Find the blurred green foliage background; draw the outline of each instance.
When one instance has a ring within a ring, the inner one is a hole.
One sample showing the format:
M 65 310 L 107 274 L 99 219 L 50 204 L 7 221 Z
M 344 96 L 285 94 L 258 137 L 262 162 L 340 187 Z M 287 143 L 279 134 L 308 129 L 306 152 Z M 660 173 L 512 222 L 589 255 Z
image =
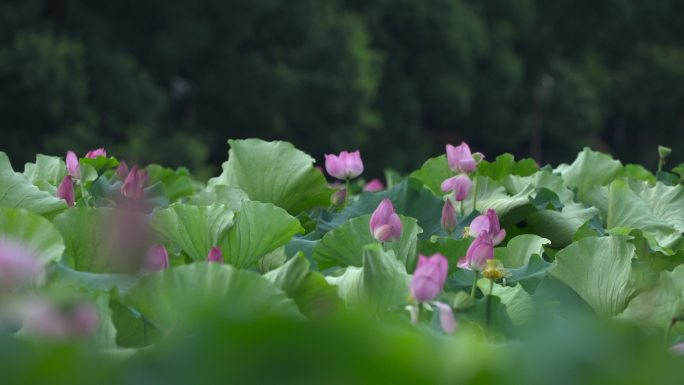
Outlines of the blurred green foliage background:
M 186 165 L 202 177 L 216 173 L 227 152 L 226 138 L 254 137 L 289 140 L 321 161 L 323 153 L 357 148 L 362 151 L 369 174 L 378 174 L 385 166 L 407 171 L 419 166 L 422 159 L 442 152 L 445 142 L 469 141 L 474 150 L 490 154 L 510 151 L 518 156 L 532 156 L 541 163 L 570 161 L 584 144 L 611 153 L 626 162 L 639 162 L 655 169 L 657 144 L 665 144 L 676 149 L 669 161 L 676 165 L 684 159 L 684 3 L 680 1 L 494 0 L 257 0 L 137 1 L 1 0 L 0 9 L 0 146 L 17 165 L 33 159 L 35 152 L 61 154 L 72 148 L 80 153 L 104 145 L 112 155 L 140 163 L 157 162 L 172 166 Z

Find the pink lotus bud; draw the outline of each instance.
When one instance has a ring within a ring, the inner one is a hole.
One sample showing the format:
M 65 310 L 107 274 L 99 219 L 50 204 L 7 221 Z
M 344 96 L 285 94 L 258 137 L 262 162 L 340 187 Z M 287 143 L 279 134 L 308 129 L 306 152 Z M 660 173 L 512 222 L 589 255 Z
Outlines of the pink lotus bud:
M 484 232 L 492 239 L 494 246 L 495 246 L 502 242 L 506 235 L 505 229 L 501 229 L 499 219 L 496 213 L 493 209 L 488 209 L 486 213 L 474 218 L 470 225 L 470 233 L 477 235 Z
M 443 331 L 447 334 L 451 334 L 455 331 L 457 326 L 453 313 L 452 308 L 448 305 L 441 302 L 434 302 L 433 305 L 435 305 L 439 312 L 440 320 L 440 324 Z
M 346 190 L 345 188 L 341 188 L 333 193 L 331 196 L 331 201 L 332 205 L 336 206 L 340 206 L 344 204 L 346 200 Z
M 67 203 L 69 207 L 73 207 L 75 202 L 75 198 L 72 179 L 71 175 L 66 175 L 60 183 L 57 190 L 57 197 L 64 199 Z
M 96 308 L 91 304 L 86 302 L 77 304 L 71 309 L 70 320 L 70 330 L 72 335 L 82 337 L 93 335 L 97 330 L 99 326 L 99 316 Z
M 162 245 L 154 245 L 147 251 L 146 259 L 144 263 L 143 270 L 150 271 L 158 271 L 166 269 L 169 267 L 169 257 L 166 248 Z
M 474 171 L 477 166 L 477 160 L 473 156 L 469 147 L 464 141 L 460 145 L 455 147 L 450 144 L 446 144 L 446 152 L 448 165 L 452 171 L 457 172 L 468 173 Z
M 375 192 L 384 190 L 385 188 L 384 184 L 378 179 L 376 178 L 377 179 L 373 179 L 367 183 L 366 184 L 363 189 L 363 191 L 371 192 Z
M 378 206 L 370 218 L 370 231 L 374 238 L 380 242 L 385 242 L 397 240 L 401 237 L 403 226 L 399 217 L 396 213 L 393 205 L 390 199 L 384 199 Z
M 338 179 L 343 180 L 351 179 L 357 177 L 363 172 L 364 168 L 359 151 L 350 152 L 342 151 L 338 156 L 330 154 L 325 154 L 325 167 L 328 174 Z
M 118 167 L 117 166 L 116 174 L 121 181 L 124 181 L 129 174 L 130 171 L 129 168 L 124 160 L 121 160 Z
M 80 179 L 80 174 L 79 161 L 76 155 L 73 151 L 68 151 L 66 157 L 66 163 L 67 171 L 69 175 L 76 179 Z
M 447 277 L 448 269 L 448 260 L 441 254 L 435 254 L 428 258 L 422 255 L 419 256 L 419 259 L 411 281 L 411 294 L 417 301 L 424 302 L 432 300 L 441 292 Z
M 125 180 L 122 187 L 122 193 L 126 198 L 133 199 L 141 199 L 144 195 L 144 188 L 146 187 L 148 180 L 148 175 L 147 170 L 139 170 L 137 166 L 133 166 Z
M 486 261 L 494 258 L 494 246 L 491 238 L 486 232 L 481 232 L 467 250 L 466 255 L 458 261 L 458 267 L 462 269 L 475 270 L 482 270 L 486 265 Z
M 97 148 L 99 149 L 92 150 L 88 152 L 87 153 L 85 157 L 88 158 L 96 158 L 99 156 L 107 157 L 107 154 L 105 149 L 103 148 Z
M 447 179 L 442 182 L 441 187 L 442 191 L 446 193 L 454 191 L 456 201 L 464 201 L 468 196 L 470 192 L 472 183 L 469 177 L 466 174 L 453 177 Z
M 218 247 L 212 247 L 209 253 L 207 258 L 207 262 L 211 262 L 223 264 L 224 262 L 224 258 L 221 249 Z
M 41 283 L 45 275 L 43 263 L 39 259 L 35 252 L 20 243 L 8 239 L 0 238 L 0 290 L 8 290 L 13 291 L 25 285 Z
M 457 227 L 457 223 L 456 212 L 451 200 L 447 198 L 445 202 L 442 210 L 441 223 L 442 228 L 449 234 L 453 233 Z

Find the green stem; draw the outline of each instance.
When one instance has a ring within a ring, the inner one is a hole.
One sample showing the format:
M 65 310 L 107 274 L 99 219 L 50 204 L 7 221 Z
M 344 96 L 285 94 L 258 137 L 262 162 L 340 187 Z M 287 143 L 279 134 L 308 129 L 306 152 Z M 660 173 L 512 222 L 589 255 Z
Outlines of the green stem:
M 476 270 L 474 270 L 475 274 L 470 296 L 471 298 L 475 298 L 475 293 L 477 284 L 478 276 L 478 271 Z
M 345 181 L 345 196 L 344 207 L 347 207 L 349 202 L 350 194 L 350 181 L 348 177 Z
M 464 201 L 461 201 L 460 204 L 460 212 L 462 218 L 464 215 Z
M 82 198 L 86 206 L 86 207 L 90 208 L 87 198 L 86 189 L 85 191 L 84 185 L 82 181 L 79 181 L 80 188 L 81 190 Z
M 477 176 L 478 172 L 476 171 L 474 175 L 474 179 L 473 196 L 473 211 L 476 211 L 476 207 L 478 191 L 478 180 Z
M 657 174 L 658 174 L 662 172 L 662 168 L 664 163 L 663 158 L 661 158 L 659 157 L 657 170 Z

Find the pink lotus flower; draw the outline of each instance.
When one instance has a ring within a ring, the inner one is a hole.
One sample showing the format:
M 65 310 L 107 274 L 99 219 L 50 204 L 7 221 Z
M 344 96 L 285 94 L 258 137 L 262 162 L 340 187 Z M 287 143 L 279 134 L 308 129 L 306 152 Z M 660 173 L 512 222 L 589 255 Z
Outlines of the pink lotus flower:
M 470 179 L 467 175 L 459 175 L 447 179 L 442 182 L 441 186 L 442 192 L 448 193 L 454 190 L 456 201 L 463 201 L 467 198 L 469 194 L 471 189 L 472 183 Z
M 44 265 L 39 259 L 35 252 L 18 242 L 0 237 L 0 290 L 8 290 L 13 291 L 25 285 L 36 284 L 41 283 L 45 275 Z
M 378 179 L 376 178 L 377 179 L 373 179 L 364 185 L 363 191 L 370 192 L 375 192 L 384 190 L 385 188 L 384 184 Z
M 68 151 L 66 157 L 66 165 L 68 174 L 75 179 L 80 179 L 80 174 L 79 161 L 76 155 L 73 151 Z
M 23 318 L 23 328 L 29 334 L 40 337 L 55 340 L 65 340 L 75 338 L 88 337 L 94 335 L 99 327 L 100 320 L 97 310 L 93 304 L 85 302 L 74 304 L 67 308 L 59 307 L 55 304 L 44 299 L 35 299 L 24 305 L 21 311 Z
M 456 330 L 457 324 L 454 317 L 452 309 L 449 305 L 441 302 L 434 302 L 433 305 L 435 305 L 439 311 L 440 321 L 440 325 L 443 331 L 447 334 L 452 334 Z
M 411 294 L 417 301 L 424 302 L 432 300 L 441 292 L 447 277 L 448 269 L 448 260 L 441 254 L 435 254 L 428 258 L 422 255 L 419 256 L 418 262 L 411 281 Z
M 399 239 L 401 235 L 403 227 L 402 223 L 399 217 L 396 213 L 393 205 L 390 199 L 384 199 L 378 206 L 370 218 L 370 229 L 371 233 L 375 239 L 382 243 Z
M 328 174 L 338 179 L 343 180 L 351 179 L 357 177 L 363 172 L 364 168 L 359 151 L 350 152 L 342 151 L 338 156 L 330 154 L 325 154 L 325 167 Z
M 447 143 L 446 148 L 447 162 L 451 170 L 455 172 L 469 173 L 475 170 L 477 166 L 477 161 L 473 156 L 469 147 L 464 141 L 458 146 L 453 146 Z
M 144 195 L 144 189 L 148 182 L 148 175 L 147 170 L 139 170 L 137 166 L 133 166 L 125 180 L 121 189 L 122 193 L 126 198 L 133 199 L 141 199 Z
M 75 196 L 73 186 L 72 178 L 70 175 L 66 175 L 60 183 L 57 190 L 57 197 L 64 199 L 67 203 L 69 207 L 73 207 L 75 203 Z
M 166 248 L 162 245 L 154 245 L 148 250 L 144 264 L 143 270 L 148 271 L 158 271 L 166 269 L 169 267 L 169 257 Z
M 88 158 L 96 158 L 100 156 L 107 157 L 107 154 L 105 149 L 103 148 L 97 148 L 99 149 L 92 150 L 88 152 L 87 153 L 85 157 Z
M 476 236 L 483 232 L 487 234 L 492 239 L 494 246 L 495 246 L 502 242 L 506 235 L 505 229 L 501 229 L 499 219 L 496 213 L 493 209 L 488 209 L 486 213 L 475 218 L 470 225 L 470 233 L 476 235 Z
M 449 234 L 453 233 L 457 227 L 457 223 L 456 212 L 454 207 L 450 199 L 446 199 L 442 210 L 441 221 L 441 225 L 444 230 Z
M 475 270 L 481 271 L 486 265 L 487 260 L 493 259 L 494 255 L 494 246 L 491 237 L 484 232 L 482 232 L 468 248 L 465 256 L 459 260 L 458 267 L 462 269 Z
M 116 174 L 121 181 L 124 181 L 129 174 L 130 171 L 129 168 L 124 160 L 121 160 L 118 167 L 117 166 Z
M 207 262 L 210 262 L 223 264 L 224 262 L 224 258 L 221 249 L 218 247 L 212 247 L 207 257 Z

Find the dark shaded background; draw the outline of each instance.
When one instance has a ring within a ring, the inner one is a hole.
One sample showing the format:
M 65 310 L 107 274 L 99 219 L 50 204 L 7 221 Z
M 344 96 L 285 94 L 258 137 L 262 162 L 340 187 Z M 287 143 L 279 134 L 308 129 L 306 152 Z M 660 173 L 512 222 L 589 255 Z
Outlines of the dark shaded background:
M 521 156 L 532 156 L 542 163 L 571 161 L 583 145 L 610 152 L 625 162 L 640 162 L 655 169 L 658 143 L 674 147 L 670 166 L 684 160 L 684 2 L 676 0 L 643 1 L 635 0 L 499 0 L 244 0 L 148 1 L 1 0 L 0 11 L 0 149 L 8 152 L 16 167 L 40 152 L 60 154 L 71 148 L 80 152 L 103 145 L 115 156 L 142 163 L 157 162 L 172 166 L 186 165 L 203 177 L 216 172 L 227 154 L 227 138 L 257 137 L 288 140 L 321 160 L 323 153 L 360 148 L 369 174 L 379 174 L 386 166 L 409 172 L 428 157 L 441 153 L 445 143 L 466 140 L 490 157 L 505 151 Z

